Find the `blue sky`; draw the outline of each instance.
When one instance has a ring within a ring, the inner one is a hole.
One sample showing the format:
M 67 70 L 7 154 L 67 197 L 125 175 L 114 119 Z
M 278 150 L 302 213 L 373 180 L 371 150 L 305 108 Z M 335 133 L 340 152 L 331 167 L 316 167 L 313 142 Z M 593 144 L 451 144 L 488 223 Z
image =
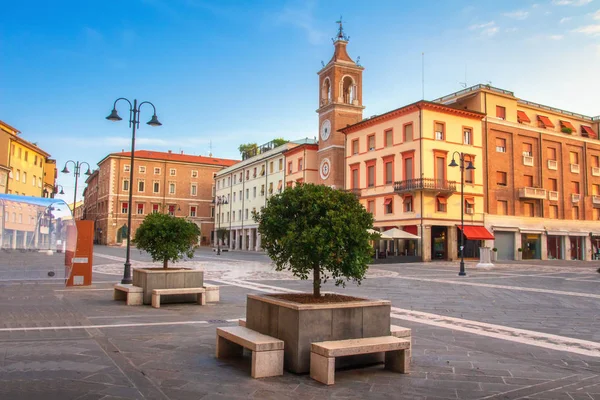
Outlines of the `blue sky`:
M 425 52 L 425 98 L 432 99 L 461 89 L 461 81 L 471 85 L 490 82 L 495 86 L 514 91 L 517 97 L 589 115 L 599 115 L 600 72 L 600 0 L 412 1 L 248 1 L 148 0 L 22 1 L 3 4 L 3 22 L 0 28 L 0 119 L 22 131 L 22 136 L 52 153 L 61 170 L 68 158 L 88 162 L 93 166 L 108 153 L 128 149 L 131 132 L 125 121 L 116 124 L 105 120 L 116 97 L 153 101 L 163 126 L 158 129 L 143 125 L 138 132 L 138 149 L 169 150 L 205 155 L 211 150 L 215 157 L 238 158 L 237 145 L 249 141 L 266 142 L 275 137 L 296 139 L 317 136 L 317 71 L 331 56 L 335 22 L 342 13 L 350 43 L 348 49 L 352 58 L 359 56 L 365 69 L 363 88 L 364 116 L 379 114 L 421 98 L 421 53 Z M 67 200 L 72 198 L 73 176 L 60 175 L 59 183 L 64 186 Z M 150 120 L 151 109 L 142 110 L 142 121 Z M 122 117 L 128 115 L 122 103 L 118 108 Z

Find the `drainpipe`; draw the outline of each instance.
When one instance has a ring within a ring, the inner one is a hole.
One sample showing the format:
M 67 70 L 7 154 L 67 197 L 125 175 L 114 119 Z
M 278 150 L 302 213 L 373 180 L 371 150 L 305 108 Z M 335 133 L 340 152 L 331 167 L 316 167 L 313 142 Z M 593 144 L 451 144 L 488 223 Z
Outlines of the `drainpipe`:
M 542 187 L 542 189 L 544 185 L 542 162 L 543 162 L 542 149 L 543 149 L 542 142 L 542 134 L 540 131 L 539 136 L 539 145 L 538 149 L 539 157 L 538 156 L 539 162 L 540 183 L 540 187 Z M 544 200 L 541 200 L 541 216 L 543 219 L 544 215 Z
M 488 167 L 489 163 L 488 159 L 489 155 L 488 140 L 488 123 L 487 96 L 487 92 L 484 92 L 484 111 L 485 115 L 484 124 L 484 131 L 485 133 L 483 143 L 485 153 L 484 174 L 483 172 L 484 188 L 485 206 L 484 215 L 489 212 L 490 205 L 489 194 L 489 183 L 488 174 L 489 170 Z
M 584 151 L 582 157 L 582 168 L 583 166 L 585 172 L 583 175 L 583 187 L 584 201 L 582 202 L 583 206 L 582 208 L 583 213 L 580 215 L 585 216 L 586 214 L 586 207 L 585 196 L 589 196 L 589 191 L 587 186 L 588 180 L 587 159 L 587 144 L 588 143 L 584 142 Z
M 245 240 L 244 228 L 244 219 L 245 215 L 244 211 L 245 195 L 245 184 L 246 180 L 245 175 L 245 171 L 246 170 L 242 169 L 242 197 L 241 220 L 241 235 Z M 240 239 L 240 244 L 242 244 L 241 239 L 242 238 L 238 238 L 239 241 Z M 243 243 L 244 247 L 246 245 L 245 241 Z M 242 251 L 245 248 L 241 248 Z
M 306 183 L 306 167 L 305 169 L 306 161 L 306 147 L 304 147 L 303 156 L 303 166 L 302 164 L 303 170 L 303 183 Z
M 424 259 L 424 229 L 423 222 L 424 224 L 423 211 L 424 202 L 423 199 L 423 191 L 421 191 L 420 196 L 420 213 L 421 239 L 420 243 L 421 251 L 421 261 L 425 260 Z M 420 106 L 419 111 L 419 130 L 420 148 L 420 152 L 419 156 L 420 160 L 420 175 L 423 180 L 423 140 L 422 117 L 422 109 Z

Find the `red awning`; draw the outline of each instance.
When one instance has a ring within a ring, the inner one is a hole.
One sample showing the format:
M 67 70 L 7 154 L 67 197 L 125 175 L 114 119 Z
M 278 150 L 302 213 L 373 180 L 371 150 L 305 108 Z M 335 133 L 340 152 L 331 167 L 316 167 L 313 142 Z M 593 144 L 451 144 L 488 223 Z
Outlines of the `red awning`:
M 465 237 L 469 240 L 494 240 L 493 234 L 488 231 L 484 226 L 464 226 L 464 233 Z M 457 226 L 459 230 L 462 226 Z
M 405 231 L 412 234 L 417 235 L 418 231 L 418 227 L 415 225 L 408 225 L 410 226 L 406 226 L 402 227 L 404 231 Z
M 587 126 L 582 125 L 581 127 L 582 129 L 582 135 L 595 138 L 596 136 L 596 135 L 592 128 Z
M 575 129 L 573 125 L 568 121 L 560 120 L 561 125 L 562 127 L 572 129 L 570 130 L 575 131 Z
M 447 204 L 447 199 L 444 197 L 437 197 L 437 201 L 441 204 Z
M 548 117 L 540 115 L 538 115 L 539 122 L 540 120 L 545 128 L 553 128 L 555 127 Z
M 384 205 L 390 205 L 392 202 L 392 198 L 387 198 L 386 200 L 385 198 Z
M 474 199 L 472 198 L 466 198 L 464 199 L 466 203 L 470 205 L 474 205 L 475 203 Z
M 517 111 L 517 116 L 518 122 L 522 123 L 525 122 L 530 123 L 531 121 L 527 115 L 524 111 Z

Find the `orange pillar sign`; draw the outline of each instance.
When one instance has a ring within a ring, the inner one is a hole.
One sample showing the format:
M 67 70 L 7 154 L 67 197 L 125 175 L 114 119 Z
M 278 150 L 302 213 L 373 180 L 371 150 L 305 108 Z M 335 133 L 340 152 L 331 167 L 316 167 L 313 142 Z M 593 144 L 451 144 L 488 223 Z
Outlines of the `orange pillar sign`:
M 66 286 L 88 286 L 92 284 L 93 243 L 94 231 L 94 222 L 87 220 L 77 220 L 75 227 L 68 227 L 72 230 L 67 232 L 68 240 L 73 240 L 76 235 L 76 244 L 74 252 L 67 251 L 65 258 L 68 270 Z

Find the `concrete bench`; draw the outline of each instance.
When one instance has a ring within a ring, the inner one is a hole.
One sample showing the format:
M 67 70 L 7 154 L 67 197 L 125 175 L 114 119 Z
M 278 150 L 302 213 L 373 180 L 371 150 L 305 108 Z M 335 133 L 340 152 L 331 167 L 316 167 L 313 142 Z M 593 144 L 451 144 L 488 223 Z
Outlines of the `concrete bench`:
M 251 371 L 252 378 L 262 378 L 283 375 L 284 346 L 284 342 L 280 340 L 257 332 L 242 326 L 217 328 L 217 334 L 216 357 L 220 359 L 230 357 L 242 357 L 244 347 L 252 352 Z
M 161 296 L 173 295 L 184 294 L 197 294 L 197 303 L 201 305 L 206 305 L 206 296 L 204 288 L 172 288 L 170 289 L 156 289 L 152 290 L 152 307 L 156 308 L 160 308 L 160 302 Z
M 345 356 L 385 352 L 385 368 L 396 372 L 405 373 L 409 373 L 410 355 L 410 340 L 391 336 L 385 336 L 381 337 L 374 337 L 342 340 L 312 343 L 311 347 L 310 366 L 310 377 L 326 385 L 333 385 L 335 373 L 335 358 Z
M 411 329 L 395 325 L 391 325 L 390 328 L 391 332 L 391 336 L 393 336 L 399 338 L 411 338 Z
M 220 298 L 220 286 L 204 283 L 204 288 L 206 292 L 206 302 L 219 302 Z
M 135 286 L 131 284 L 114 284 L 113 299 L 116 300 L 126 301 L 126 304 L 131 306 L 136 305 L 143 305 L 143 288 Z

